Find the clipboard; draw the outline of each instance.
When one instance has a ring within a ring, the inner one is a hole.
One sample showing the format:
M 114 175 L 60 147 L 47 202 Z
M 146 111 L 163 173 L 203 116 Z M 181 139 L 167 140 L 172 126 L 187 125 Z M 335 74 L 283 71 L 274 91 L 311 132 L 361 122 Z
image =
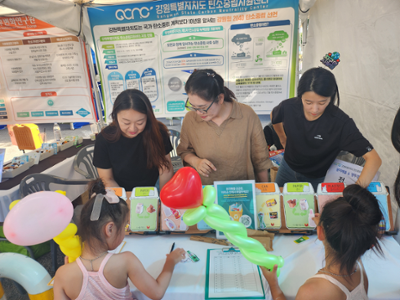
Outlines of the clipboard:
M 230 247 L 225 248 L 215 249 L 208 249 L 207 252 L 206 273 L 205 292 L 205 300 L 220 299 L 228 300 L 245 299 L 265 299 L 265 293 L 260 268 L 245 259 L 238 248 Z

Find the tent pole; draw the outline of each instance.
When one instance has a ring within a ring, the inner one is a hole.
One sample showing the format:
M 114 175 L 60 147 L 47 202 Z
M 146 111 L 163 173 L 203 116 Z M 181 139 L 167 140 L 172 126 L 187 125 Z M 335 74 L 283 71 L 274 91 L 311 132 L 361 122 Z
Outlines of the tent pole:
M 100 97 L 96 79 L 95 76 L 95 72 L 93 63 L 91 55 L 91 49 L 88 43 L 86 42 L 85 41 L 87 59 L 89 64 L 89 70 L 93 86 L 93 88 L 95 92 L 95 101 L 98 114 L 99 118 L 100 128 L 98 128 L 100 133 L 101 130 L 105 125 L 102 114 L 102 110 L 100 101 Z

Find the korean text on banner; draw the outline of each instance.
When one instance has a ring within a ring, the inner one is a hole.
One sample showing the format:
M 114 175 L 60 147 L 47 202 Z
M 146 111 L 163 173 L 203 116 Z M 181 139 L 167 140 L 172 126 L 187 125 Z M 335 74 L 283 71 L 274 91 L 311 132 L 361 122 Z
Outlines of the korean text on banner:
M 0 17 L 0 116 L 1 124 L 30 123 L 79 122 L 89 122 L 94 120 L 94 110 L 84 45 L 80 39 L 63 30 L 29 16 L 18 16 L 16 17 Z
M 236 95 L 238 100 L 249 105 L 258 113 L 267 113 L 282 100 L 294 95 L 297 35 L 298 0 L 209 0 L 189 1 L 165 0 L 165 1 L 130 4 L 97 8 L 89 7 L 88 12 L 100 70 L 105 108 L 108 115 L 118 94 L 124 90 L 134 88 L 142 91 L 150 98 L 156 117 L 171 116 L 182 116 L 186 113 L 185 104 L 187 97 L 184 86 L 191 73 L 196 69 L 212 68 L 226 80 L 226 84 Z

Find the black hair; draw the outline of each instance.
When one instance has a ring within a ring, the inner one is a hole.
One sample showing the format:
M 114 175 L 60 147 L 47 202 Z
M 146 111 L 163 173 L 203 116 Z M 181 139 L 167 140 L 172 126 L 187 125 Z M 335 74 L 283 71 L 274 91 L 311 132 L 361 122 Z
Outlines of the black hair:
M 124 227 L 127 215 L 129 214 L 129 209 L 126 203 L 123 199 L 120 199 L 119 203 L 111 204 L 107 201 L 103 199 L 100 215 L 98 221 L 91 221 L 90 218 L 92 212 L 95 199 L 97 194 L 106 194 L 105 186 L 101 179 L 97 179 L 89 183 L 88 189 L 91 196 L 90 200 L 83 206 L 78 226 L 78 234 L 81 239 L 81 243 L 83 243 L 95 252 L 96 247 L 99 243 L 106 247 L 107 247 L 103 228 L 105 224 L 111 221 L 114 222 L 118 233 L 121 230 L 125 230 Z
M 400 107 L 394 119 L 394 120 L 392 128 L 391 137 L 392 143 L 395 149 L 400 153 Z M 400 167 L 394 184 L 394 190 L 395 198 L 400 206 Z
M 328 107 L 333 107 L 335 104 L 335 100 L 337 100 L 336 106 L 339 107 L 340 99 L 339 92 L 335 77 L 333 73 L 323 68 L 320 67 L 316 68 L 312 68 L 303 73 L 299 81 L 297 91 L 297 96 L 301 99 L 303 94 L 307 92 L 311 91 L 321 96 L 326 97 L 330 97 L 330 102 Z
M 356 184 L 346 186 L 343 192 L 343 196 L 325 205 L 320 218 L 320 224 L 323 228 L 327 242 L 333 251 L 329 254 L 333 257 L 333 263 L 340 263 L 340 271 L 344 271 L 348 274 L 352 273 L 355 263 L 365 252 L 373 247 L 374 251 L 382 254 L 382 250 L 378 242 L 381 234 L 379 230 L 379 224 L 382 218 L 382 213 L 377 200 L 373 194 L 366 189 Z
M 187 94 L 194 94 L 198 96 L 207 102 L 211 102 L 215 100 L 221 93 L 224 94 L 224 102 L 231 102 L 236 100 L 234 93 L 228 88 L 224 85 L 224 79 L 212 69 L 203 69 L 199 70 L 195 70 L 190 76 L 187 81 L 185 85 L 185 90 Z
M 165 148 L 163 140 L 162 133 L 169 136 L 167 127 L 163 123 L 158 121 L 155 116 L 149 98 L 142 92 L 135 89 L 128 89 L 120 93 L 117 97 L 114 103 L 111 115 L 113 121 L 110 125 L 103 129 L 101 133 L 108 142 L 115 142 L 119 140 L 122 133 L 119 125 L 117 116 L 119 112 L 126 110 L 132 109 L 147 116 L 147 120 L 143 133 L 143 142 L 147 157 L 147 168 L 150 169 L 164 167 L 169 169 L 170 165 L 166 157 Z

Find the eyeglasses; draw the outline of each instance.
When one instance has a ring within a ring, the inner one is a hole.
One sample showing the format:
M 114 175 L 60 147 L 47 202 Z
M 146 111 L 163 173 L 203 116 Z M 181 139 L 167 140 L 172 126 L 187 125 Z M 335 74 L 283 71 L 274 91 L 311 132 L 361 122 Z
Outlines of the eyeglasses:
M 204 109 L 195 108 L 190 104 L 189 99 L 188 97 L 187 100 L 185 104 L 185 107 L 191 110 L 191 111 L 200 112 L 202 114 L 206 114 L 211 107 L 218 98 L 218 97 L 214 99 L 208 108 Z

